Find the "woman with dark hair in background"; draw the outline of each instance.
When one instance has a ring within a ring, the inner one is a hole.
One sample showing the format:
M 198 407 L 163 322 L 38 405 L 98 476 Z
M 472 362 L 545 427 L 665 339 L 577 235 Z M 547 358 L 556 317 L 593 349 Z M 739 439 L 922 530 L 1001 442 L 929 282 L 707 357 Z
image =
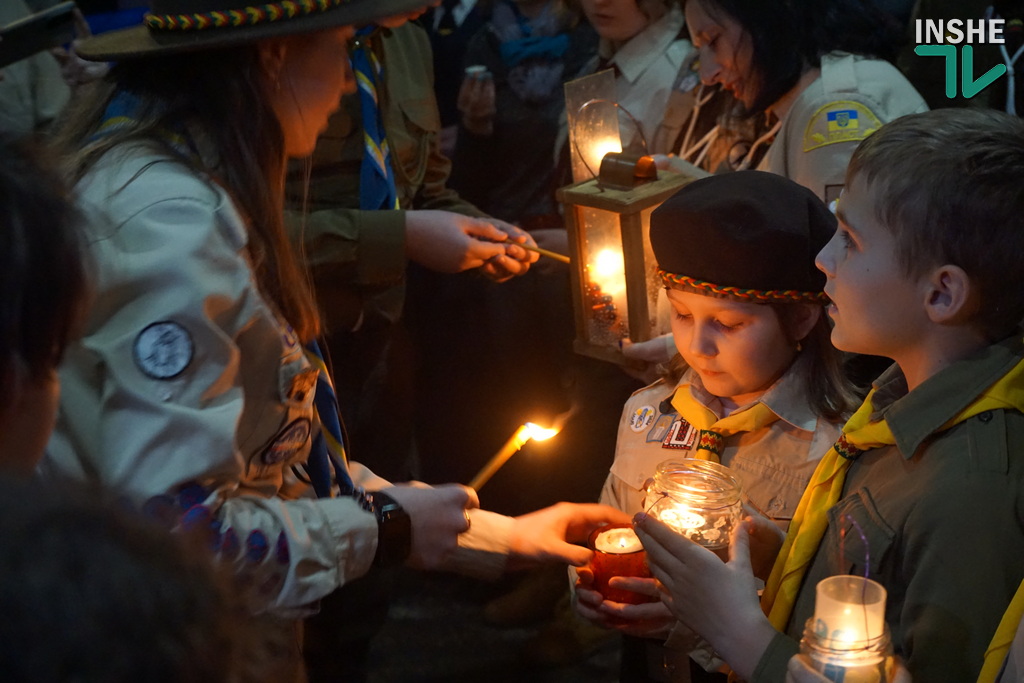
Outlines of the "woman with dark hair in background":
M 828 203 L 835 199 L 843 185 L 847 162 L 857 144 L 884 123 L 903 115 L 927 110 L 925 102 L 905 77 L 887 60 L 894 59 L 901 29 L 869 0 L 835 0 L 824 4 L 803 0 L 769 0 L 754 3 L 731 0 L 686 0 L 684 7 L 688 27 L 699 56 L 701 81 L 720 85 L 735 96 L 747 118 L 767 113 L 767 131 L 756 139 L 732 141 L 724 160 L 729 169 L 755 168 L 777 173 L 806 186 Z M 700 153 L 693 148 L 679 151 L 683 157 Z

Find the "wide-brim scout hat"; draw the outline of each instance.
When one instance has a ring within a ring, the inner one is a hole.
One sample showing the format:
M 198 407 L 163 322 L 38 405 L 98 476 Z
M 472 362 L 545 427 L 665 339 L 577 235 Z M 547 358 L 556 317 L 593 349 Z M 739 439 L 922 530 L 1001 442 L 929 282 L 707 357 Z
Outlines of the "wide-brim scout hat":
M 776 174 L 758 171 L 741 171 L 713 176 L 692 182 L 668 199 L 651 214 L 650 239 L 661 276 L 666 286 L 677 286 L 705 293 L 758 302 L 827 301 L 823 291 L 826 276 L 814 266 L 816 255 L 835 233 L 837 221 L 825 204 L 807 188 Z
M 260 2 L 256 0 L 151 0 L 149 10 L 144 16 L 142 25 L 101 34 L 86 39 L 76 45 L 76 54 L 85 59 L 96 61 L 117 61 L 154 55 L 231 46 L 267 38 L 310 32 L 348 25 L 359 25 L 428 5 L 431 0 L 281 0 L 274 2 Z

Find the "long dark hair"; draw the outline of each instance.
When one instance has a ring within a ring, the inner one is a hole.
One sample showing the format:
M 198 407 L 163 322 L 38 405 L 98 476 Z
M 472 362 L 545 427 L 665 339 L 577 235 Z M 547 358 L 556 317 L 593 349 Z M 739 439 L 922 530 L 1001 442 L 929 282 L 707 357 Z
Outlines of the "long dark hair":
M 296 258 L 283 224 L 284 135 L 266 96 L 268 86 L 255 44 L 226 49 L 126 60 L 113 66 L 108 76 L 70 112 L 61 131 L 60 144 L 76 151 L 71 158 L 72 179 L 79 181 L 103 155 L 127 142 L 142 141 L 163 146 L 168 154 L 215 178 L 228 192 L 247 221 L 249 232 L 249 254 L 261 292 L 274 303 L 304 341 L 319 333 L 319 318 L 308 277 Z M 99 137 L 94 137 L 113 98 L 122 92 L 130 95 L 137 104 L 131 125 Z M 201 159 L 181 154 L 168 140 L 169 132 L 185 131 L 202 152 Z
M 683 0 L 698 3 L 713 19 L 724 15 L 737 22 L 750 37 L 753 49 L 753 64 L 756 71 L 759 90 L 747 113 L 752 115 L 761 113 L 794 87 L 806 68 L 820 66 L 821 57 L 835 50 L 893 61 L 902 38 L 902 31 L 892 16 L 880 10 L 872 0 L 760 0 L 754 3 L 747 0 Z

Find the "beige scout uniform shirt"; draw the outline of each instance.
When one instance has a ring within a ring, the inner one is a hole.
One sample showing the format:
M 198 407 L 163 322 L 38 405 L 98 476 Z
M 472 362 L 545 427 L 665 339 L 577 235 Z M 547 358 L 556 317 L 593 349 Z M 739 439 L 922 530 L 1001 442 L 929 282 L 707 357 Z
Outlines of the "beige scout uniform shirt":
M 818 461 L 838 438 L 840 425 L 814 414 L 803 395 L 799 374 L 791 369 L 763 394 L 761 400 L 780 418 L 761 430 L 726 437 L 721 462 L 730 467 L 753 504 L 777 521 L 786 522 L 791 518 Z M 694 457 L 695 443 L 678 442 L 677 436 L 686 432 L 684 423 L 668 400 L 676 388 L 661 380 L 632 395 L 625 405 L 618 432 L 615 457 L 600 500 L 629 513 L 641 511 L 646 479 L 652 478 L 660 462 L 679 458 Z M 720 402 L 704 390 L 698 376 L 691 370 L 685 374 L 680 384 L 690 384 L 690 390 L 697 400 L 720 416 Z
M 305 461 L 318 424 L 313 417 L 312 402 L 316 378 L 295 335 L 257 291 L 248 259 L 246 226 L 226 193 L 217 184 L 142 145 L 108 153 L 76 188 L 93 233 L 89 245 L 96 263 L 96 297 L 81 340 L 70 348 L 60 371 L 63 390 L 58 420 L 44 467 L 72 477 L 95 481 L 126 495 L 148 513 L 174 524 L 209 526 L 221 553 L 248 585 L 254 609 L 292 618 L 306 613 L 310 604 L 368 570 L 376 550 L 377 522 L 351 499 L 315 499 L 291 468 Z M 451 560 L 451 568 L 492 575 L 502 570 L 511 520 L 492 513 L 474 512 L 472 532 L 459 539 L 464 547 Z M 351 464 L 354 482 L 372 490 L 388 484 L 359 464 Z
M 613 53 L 611 44 L 602 38 L 599 49 L 601 56 L 609 59 L 609 64 L 617 67 L 616 88 L 618 103 L 638 121 L 646 139 L 649 153 L 669 153 L 694 105 L 693 90 L 699 83 L 699 77 L 689 67 L 696 55 L 690 41 L 679 37 L 684 24 L 684 17 L 679 6 L 673 5 L 669 12 L 628 41 Z M 636 132 L 624 116 L 620 122 L 624 145 L 640 144 Z
M 838 437 L 840 425 L 814 414 L 804 396 L 799 372 L 795 365 L 759 398 L 780 418 L 761 430 L 726 437 L 721 462 L 731 468 L 751 502 L 785 528 L 792 517 L 801 496 L 818 462 Z M 646 480 L 653 477 L 660 462 L 694 456 L 695 442 L 685 439 L 687 423 L 679 417 L 670 402 L 676 388 L 663 379 L 633 394 L 625 404 L 617 435 L 615 458 L 599 501 L 630 513 L 642 511 Z M 708 646 L 680 622 L 662 640 L 646 640 L 648 675 L 655 680 L 677 683 L 689 682 L 689 657 L 708 670 L 716 669 L 722 663 Z M 690 369 L 678 384 L 689 384 L 695 399 L 721 417 L 719 401 L 703 388 L 699 376 Z
M 861 141 L 885 123 L 908 114 L 927 111 L 927 104 L 906 78 L 888 62 L 835 51 L 822 57 L 819 76 L 801 91 L 788 94 L 771 108 L 782 123 L 779 132 L 758 168 L 782 175 L 810 189 L 827 203 L 837 198 L 845 180 L 846 168 L 854 150 Z

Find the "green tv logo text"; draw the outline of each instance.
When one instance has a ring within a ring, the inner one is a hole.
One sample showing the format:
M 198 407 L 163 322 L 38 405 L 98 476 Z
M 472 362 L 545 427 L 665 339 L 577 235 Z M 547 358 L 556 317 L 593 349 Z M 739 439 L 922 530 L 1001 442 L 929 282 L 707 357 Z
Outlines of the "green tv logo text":
M 944 57 L 945 61 L 945 96 L 951 99 L 957 96 L 958 92 L 968 99 L 975 96 L 1008 71 L 1005 64 L 995 65 L 979 77 L 975 79 L 973 43 L 986 44 L 1001 44 L 1005 42 L 1003 35 L 1004 19 L 957 20 L 925 20 L 917 19 L 915 23 L 916 42 L 915 53 L 920 56 Z

